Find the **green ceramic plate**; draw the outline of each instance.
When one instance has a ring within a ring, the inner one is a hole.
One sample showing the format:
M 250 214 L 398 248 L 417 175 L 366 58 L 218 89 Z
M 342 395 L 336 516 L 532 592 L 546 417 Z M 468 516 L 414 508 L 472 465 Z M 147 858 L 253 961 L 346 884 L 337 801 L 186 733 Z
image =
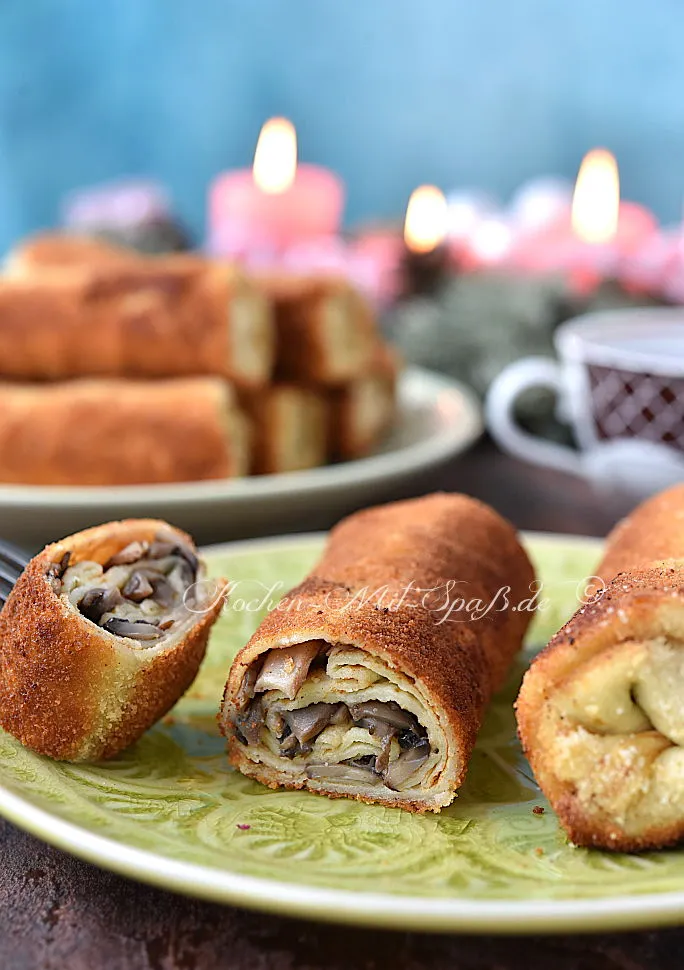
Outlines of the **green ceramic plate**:
M 577 849 L 569 845 L 534 782 L 515 737 L 512 703 L 528 654 L 494 704 L 481 734 L 466 783 L 452 806 L 439 815 L 415 816 L 396 810 L 264 788 L 228 768 L 214 720 L 230 660 L 261 618 L 258 602 L 299 581 L 315 558 L 323 541 L 318 537 L 294 537 L 217 547 L 207 553 L 213 571 L 240 582 L 212 637 L 210 651 L 198 681 L 170 716 L 121 757 L 104 765 L 84 766 L 53 763 L 24 750 L 12 737 L 0 734 L 0 812 L 21 827 L 70 852 L 128 876 L 193 895 L 286 914 L 403 929 L 520 932 L 566 929 L 579 931 L 684 922 L 684 852 L 674 851 L 629 857 Z M 600 552 L 596 541 L 532 535 L 528 543 L 544 581 L 548 602 L 537 618 L 530 639 L 531 649 L 545 641 L 572 610 L 582 578 L 590 574 Z

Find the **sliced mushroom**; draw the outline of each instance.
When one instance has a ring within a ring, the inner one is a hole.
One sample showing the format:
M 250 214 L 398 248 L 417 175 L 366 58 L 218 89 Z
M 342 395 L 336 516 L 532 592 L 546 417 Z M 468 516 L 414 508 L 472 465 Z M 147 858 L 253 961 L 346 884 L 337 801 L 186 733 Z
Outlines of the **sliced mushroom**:
M 54 591 L 59 594 L 61 590 L 61 580 L 69 564 L 71 557 L 71 552 L 67 551 L 62 557 L 60 561 L 49 565 L 46 573 L 46 577 L 50 583 Z
M 253 664 L 245 674 L 236 695 L 235 702 L 235 706 L 238 711 L 243 711 L 248 705 L 251 700 L 254 696 L 254 688 L 257 677 L 257 669 Z
M 274 649 L 269 652 L 262 667 L 255 686 L 255 692 L 262 692 L 270 690 L 279 690 L 289 699 L 294 699 L 301 686 L 306 678 L 311 664 L 319 649 L 319 641 L 309 641 L 291 647 Z
M 105 613 L 110 612 L 117 604 L 121 602 L 121 595 L 119 591 L 116 587 L 97 587 L 88 589 L 81 598 L 78 604 L 79 611 L 88 619 L 97 624 Z
M 134 571 L 123 588 L 122 592 L 124 596 L 136 602 L 141 602 L 154 594 L 154 588 L 148 577 L 139 571 Z
M 177 558 L 172 559 L 173 565 L 166 575 L 165 581 L 173 594 L 183 595 L 188 588 L 194 583 L 195 575 L 186 560 Z
M 193 551 L 181 541 L 161 541 L 165 537 L 160 534 L 156 543 L 134 540 L 114 554 L 104 565 L 90 560 L 83 560 L 70 566 L 71 554 L 67 552 L 58 563 L 51 563 L 46 571 L 46 577 L 57 595 L 66 595 L 72 605 L 80 610 L 81 614 L 113 635 L 144 641 L 157 640 L 181 618 L 181 606 L 188 591 L 192 592 L 199 563 Z
M 337 705 L 321 702 L 296 710 L 283 712 L 284 719 L 300 743 L 307 742 L 316 737 L 329 723 L 337 709 Z
M 148 558 L 153 560 L 162 559 L 171 556 L 179 556 L 186 562 L 194 576 L 198 570 L 199 562 L 193 551 L 183 543 L 179 542 L 172 542 L 161 540 L 157 540 L 150 545 L 147 554 Z
M 124 637 L 144 641 L 148 641 L 157 639 L 162 635 L 157 625 L 143 620 L 135 621 L 113 616 L 101 625 L 104 630 L 116 636 Z
M 175 549 L 175 553 L 181 556 L 187 563 L 192 573 L 193 577 L 195 576 L 199 568 L 199 561 L 197 557 L 189 547 L 184 544 L 179 543 Z
M 161 606 L 165 608 L 171 608 L 176 603 L 176 596 L 172 587 L 166 579 L 162 576 L 149 576 L 148 579 L 152 589 L 152 598 Z
M 136 540 L 130 543 L 108 560 L 104 567 L 106 570 L 115 565 L 126 565 L 134 563 L 143 558 L 149 550 L 149 543 Z
M 371 768 L 361 767 L 347 763 L 332 764 L 310 765 L 306 767 L 306 774 L 309 779 L 336 782 L 345 782 L 375 786 L 381 784 L 382 780 Z
M 399 733 L 398 738 L 399 743 L 402 748 L 413 748 L 419 746 L 425 739 L 425 733 L 418 734 L 410 730 L 404 730 Z
M 176 547 L 176 543 L 168 541 L 156 540 L 151 543 L 147 551 L 147 557 L 150 559 L 160 559 L 168 557 L 174 554 Z
M 349 711 L 345 703 L 340 703 L 337 708 L 337 709 L 330 719 L 330 724 L 339 725 L 347 723 L 350 719 Z
M 374 763 L 374 769 L 378 774 L 383 775 L 388 768 L 393 734 L 389 734 L 383 739 L 380 753 L 376 757 Z
M 396 728 L 414 730 L 418 729 L 418 724 L 414 716 L 401 708 L 396 702 L 367 701 L 348 705 L 351 715 L 355 722 L 365 718 L 372 718 L 384 721 Z
M 248 744 L 255 745 L 259 743 L 261 729 L 264 724 L 264 719 L 261 699 L 257 698 L 251 702 L 247 710 L 237 716 L 236 725 L 238 730 Z
M 294 758 L 300 744 L 294 734 L 291 734 L 283 740 L 279 750 L 282 756 L 290 759 Z
M 424 738 L 420 744 L 403 751 L 397 759 L 389 765 L 384 774 L 384 781 L 386 786 L 394 790 L 399 790 L 427 759 L 430 753 L 430 743 Z
M 57 575 L 60 579 L 63 576 L 66 570 L 69 566 L 71 558 L 71 552 L 67 551 L 62 557 L 58 565 L 58 570 Z
M 354 721 L 358 727 L 366 728 L 371 736 L 377 737 L 383 739 L 391 738 L 397 733 L 397 728 L 385 720 L 372 716 L 366 716 Z

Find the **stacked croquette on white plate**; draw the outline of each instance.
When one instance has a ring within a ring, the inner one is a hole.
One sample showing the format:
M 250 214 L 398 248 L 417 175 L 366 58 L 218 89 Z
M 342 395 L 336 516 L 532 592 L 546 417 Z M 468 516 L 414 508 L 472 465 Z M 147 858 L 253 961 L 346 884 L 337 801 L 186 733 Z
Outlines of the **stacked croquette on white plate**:
M 193 254 L 147 257 L 99 241 L 46 233 L 19 245 L 8 260 L 0 289 L 0 481 L 26 484 L 97 485 L 154 483 L 226 478 L 252 473 L 280 473 L 363 456 L 374 448 L 393 420 L 399 364 L 395 353 L 380 337 L 374 316 L 366 300 L 346 281 L 327 278 L 250 278 L 234 267 Z M 127 439 L 126 460 L 111 460 L 124 432 Z

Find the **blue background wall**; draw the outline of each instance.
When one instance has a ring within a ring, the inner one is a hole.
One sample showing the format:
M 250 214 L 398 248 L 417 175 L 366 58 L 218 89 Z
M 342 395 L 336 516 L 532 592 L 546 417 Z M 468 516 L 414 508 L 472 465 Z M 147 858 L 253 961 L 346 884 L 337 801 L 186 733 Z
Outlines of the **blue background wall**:
M 4 0 L 0 5 L 0 247 L 6 247 L 17 234 L 55 220 L 61 193 L 76 186 L 128 174 L 156 174 L 170 185 L 182 214 L 198 233 L 203 228 L 205 184 L 219 168 L 249 163 L 262 120 L 282 112 L 294 120 L 300 133 L 300 157 L 336 167 L 349 184 L 348 220 L 400 213 L 413 186 L 431 180 L 445 187 L 478 184 L 508 195 L 525 177 L 552 172 L 573 176 L 583 151 L 596 144 L 605 144 L 619 155 L 624 195 L 651 204 L 664 220 L 678 218 L 684 196 L 684 4 L 679 0 L 262 0 Z

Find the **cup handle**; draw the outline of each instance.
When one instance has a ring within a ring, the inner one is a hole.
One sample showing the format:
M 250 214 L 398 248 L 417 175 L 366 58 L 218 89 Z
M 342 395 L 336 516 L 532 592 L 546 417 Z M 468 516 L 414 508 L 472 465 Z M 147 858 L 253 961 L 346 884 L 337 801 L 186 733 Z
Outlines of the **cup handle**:
M 524 431 L 515 421 L 514 404 L 521 392 L 530 387 L 549 387 L 560 395 L 564 389 L 560 365 L 551 358 L 539 357 L 528 357 L 508 365 L 493 381 L 486 396 L 485 413 L 488 428 L 498 445 L 513 456 L 536 464 L 583 476 L 582 462 L 579 453 L 568 447 L 548 441 Z

